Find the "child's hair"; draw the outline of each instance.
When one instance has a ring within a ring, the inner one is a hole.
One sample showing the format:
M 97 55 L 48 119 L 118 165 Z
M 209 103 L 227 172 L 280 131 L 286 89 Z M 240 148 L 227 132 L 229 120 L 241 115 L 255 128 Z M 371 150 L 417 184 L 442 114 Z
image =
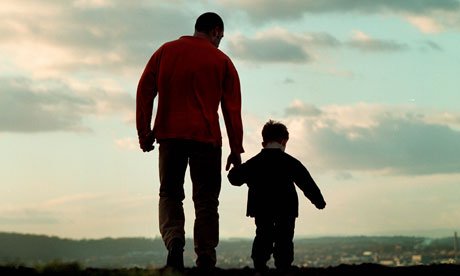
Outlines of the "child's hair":
M 281 143 L 281 141 L 285 139 L 289 139 L 289 133 L 286 126 L 280 122 L 276 122 L 276 121 L 270 119 L 264 126 L 262 130 L 263 143 L 264 142 L 273 142 L 275 141 Z

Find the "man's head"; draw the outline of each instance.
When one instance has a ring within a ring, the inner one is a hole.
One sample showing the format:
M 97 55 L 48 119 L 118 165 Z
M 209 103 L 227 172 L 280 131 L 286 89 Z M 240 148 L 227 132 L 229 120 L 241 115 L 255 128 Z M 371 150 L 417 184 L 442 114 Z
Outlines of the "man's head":
M 224 24 L 222 18 L 218 14 L 211 12 L 207 12 L 200 15 L 197 19 L 195 25 L 195 33 L 201 33 L 206 35 L 214 46 L 219 47 L 220 41 L 224 35 Z
M 262 134 L 263 140 L 262 144 L 265 148 L 265 145 L 271 142 L 276 142 L 284 146 L 285 146 L 289 138 L 289 133 L 286 126 L 282 123 L 271 120 L 269 120 L 264 126 L 262 130 Z

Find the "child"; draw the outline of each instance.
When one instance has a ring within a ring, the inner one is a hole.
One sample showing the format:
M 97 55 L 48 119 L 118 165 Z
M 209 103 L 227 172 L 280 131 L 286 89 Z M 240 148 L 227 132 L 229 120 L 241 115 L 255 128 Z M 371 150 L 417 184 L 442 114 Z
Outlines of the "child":
M 273 253 L 275 267 L 280 271 L 290 270 L 294 257 L 293 241 L 295 224 L 295 220 L 298 215 L 298 198 L 294 183 L 301 189 L 306 197 L 319 209 L 325 208 L 326 204 L 320 190 L 304 165 L 298 160 L 284 152 L 289 136 L 287 127 L 282 123 L 269 120 L 264 126 L 262 132 L 263 139 L 261 152 L 244 163 L 231 169 L 228 175 L 231 185 L 240 186 L 246 182 L 248 188 L 247 216 L 255 218 L 256 234 L 253 242 L 251 258 L 253 259 L 254 267 L 257 271 L 264 272 L 268 270 L 267 262 Z

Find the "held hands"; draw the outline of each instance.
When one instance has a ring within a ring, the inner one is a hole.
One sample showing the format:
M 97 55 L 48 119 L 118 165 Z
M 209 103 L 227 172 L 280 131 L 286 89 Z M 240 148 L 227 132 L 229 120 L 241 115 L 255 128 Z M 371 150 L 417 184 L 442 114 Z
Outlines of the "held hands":
M 234 167 L 241 165 L 241 155 L 242 154 L 238 153 L 231 152 L 228 157 L 227 159 L 227 163 L 225 168 L 227 172 L 229 170 L 231 165 L 233 164 Z
M 143 151 L 144 152 L 149 152 L 153 150 L 155 148 L 153 144 L 155 141 L 155 139 L 152 131 L 150 131 L 147 135 L 143 137 L 139 137 L 139 141 L 140 147 Z

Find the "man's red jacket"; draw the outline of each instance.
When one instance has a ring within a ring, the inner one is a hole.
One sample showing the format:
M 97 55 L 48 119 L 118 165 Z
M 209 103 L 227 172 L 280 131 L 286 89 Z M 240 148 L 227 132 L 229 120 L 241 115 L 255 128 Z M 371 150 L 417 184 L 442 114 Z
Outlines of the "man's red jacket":
M 241 114 L 241 96 L 239 76 L 230 58 L 204 38 L 189 36 L 183 36 L 176 40 L 165 43 L 153 54 L 146 66 L 138 84 L 136 103 L 136 119 L 138 134 L 141 142 L 150 133 L 154 99 L 158 94 L 158 102 L 156 115 L 153 128 L 153 135 L 157 141 L 170 138 L 188 139 L 222 146 L 222 137 L 219 122 L 218 108 L 221 107 L 232 152 L 239 153 L 245 152 L 242 145 L 243 133 Z

